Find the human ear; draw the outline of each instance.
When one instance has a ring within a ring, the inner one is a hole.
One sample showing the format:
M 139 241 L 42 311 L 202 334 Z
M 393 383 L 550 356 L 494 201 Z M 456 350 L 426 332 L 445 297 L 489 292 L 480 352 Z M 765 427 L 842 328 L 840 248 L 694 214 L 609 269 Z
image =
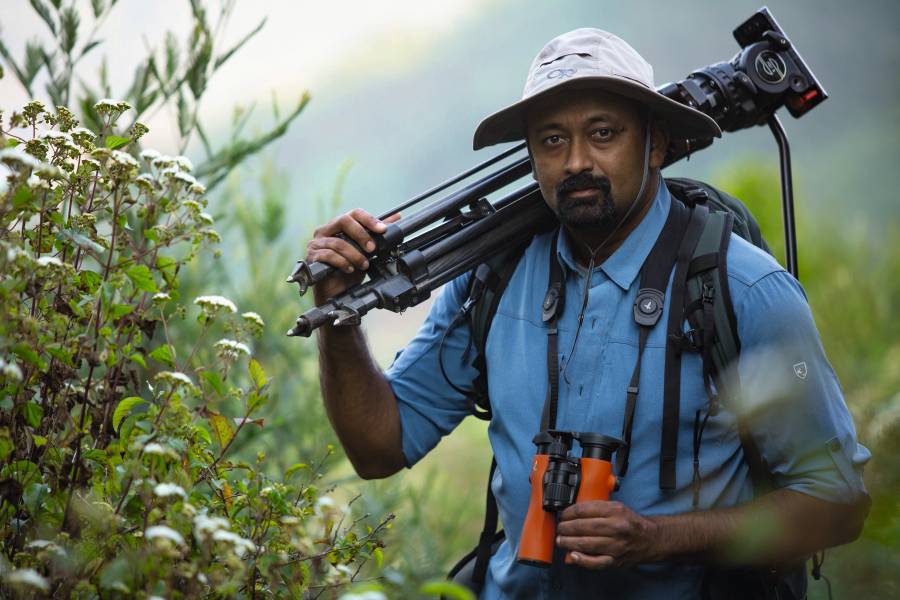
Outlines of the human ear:
M 651 126 L 651 147 L 649 161 L 650 168 L 657 169 L 661 168 L 665 159 L 669 144 L 670 139 L 667 130 L 661 121 L 654 121 Z

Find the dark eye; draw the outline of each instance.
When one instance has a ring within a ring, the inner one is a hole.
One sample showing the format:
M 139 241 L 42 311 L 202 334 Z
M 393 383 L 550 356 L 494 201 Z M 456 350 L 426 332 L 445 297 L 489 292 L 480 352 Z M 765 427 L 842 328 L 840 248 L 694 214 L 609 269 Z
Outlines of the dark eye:
M 591 133 L 591 137 L 596 140 L 601 141 L 607 141 L 611 140 L 615 133 L 612 128 L 606 127 L 599 127 L 601 128 L 594 129 Z
M 543 144 L 549 146 L 555 146 L 561 144 L 563 140 L 561 136 L 556 134 L 545 137 L 543 140 Z

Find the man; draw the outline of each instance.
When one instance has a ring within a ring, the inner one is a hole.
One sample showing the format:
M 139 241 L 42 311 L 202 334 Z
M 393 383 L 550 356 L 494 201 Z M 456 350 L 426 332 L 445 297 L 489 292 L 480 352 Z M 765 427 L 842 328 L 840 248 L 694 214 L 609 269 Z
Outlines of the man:
M 710 417 L 699 445 L 699 472 L 702 485 L 696 506 L 691 502 L 693 416 L 707 407 L 699 356 L 686 354 L 682 364 L 676 489 L 660 489 L 659 460 L 666 330 L 656 326 L 647 339 L 629 451 L 630 468 L 611 500 L 578 503 L 561 512 L 555 544 L 571 554 L 572 564 L 542 570 L 515 561 L 529 497 L 529 473 L 548 383 L 545 328 L 541 311 L 552 256 L 564 273 L 567 303 L 559 319 L 558 428 L 618 436 L 623 426 L 625 393 L 637 356 L 638 329 L 632 316 L 641 268 L 659 236 L 673 201 L 659 173 L 670 140 L 713 137 L 721 132 L 711 118 L 655 93 L 651 66 L 621 39 L 598 29 L 579 29 L 550 41 L 532 63 L 522 100 L 485 119 L 475 133 L 475 148 L 525 138 L 542 194 L 562 225 L 557 233 L 536 236 L 521 258 L 494 317 L 486 347 L 488 386 L 494 415 L 488 432 L 498 465 L 492 484 L 507 537 L 491 559 L 483 598 L 699 598 L 714 565 L 774 565 L 797 561 L 819 549 L 849 542 L 858 536 L 869 504 L 861 476 L 869 452 L 857 443 L 854 428 L 799 284 L 768 255 L 733 235 L 727 253 L 728 283 L 740 334 L 741 354 L 736 370 L 743 396 Z M 358 328 L 321 328 L 319 337 L 323 394 L 330 419 L 357 472 L 364 478 L 385 477 L 419 460 L 469 413 L 468 399 L 441 378 L 439 359 L 456 387 L 470 390 L 476 373 L 467 350 L 470 333 L 466 325 L 446 331 L 466 296 L 467 275 L 447 284 L 419 332 L 384 375 L 374 363 Z M 335 235 L 342 231 L 366 249 L 375 248 L 367 231 L 384 232 L 384 224 L 358 208 L 317 229 L 306 259 L 327 262 L 344 271 L 315 287 L 317 304 L 360 281 L 367 266 L 366 257 Z M 755 499 L 737 425 L 742 418 L 773 476 L 775 490 Z

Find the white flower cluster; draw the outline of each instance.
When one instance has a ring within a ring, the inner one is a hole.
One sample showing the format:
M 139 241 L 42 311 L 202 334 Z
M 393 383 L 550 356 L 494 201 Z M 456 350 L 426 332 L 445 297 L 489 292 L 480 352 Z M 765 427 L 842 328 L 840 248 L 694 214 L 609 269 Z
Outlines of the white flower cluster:
M 133 107 L 127 102 L 108 98 L 104 98 L 97 101 L 94 105 L 95 110 L 100 113 L 123 112 L 131 109 Z
M 242 354 L 249 356 L 251 353 L 250 349 L 247 345 L 237 341 L 229 339 L 221 339 L 213 345 L 223 355 L 233 359 L 238 357 Z
M 152 455 L 167 456 L 171 458 L 178 458 L 178 456 L 174 449 L 167 445 L 163 445 L 156 442 L 152 442 L 143 446 L 142 451 L 144 455 Z
M 261 328 L 265 326 L 265 324 L 261 316 L 258 313 L 250 311 L 252 312 L 245 312 L 241 314 L 242 318 L 249 323 L 254 324 Z
M 208 539 L 225 542 L 231 544 L 236 554 L 241 557 L 256 550 L 256 546 L 252 541 L 242 537 L 230 531 L 230 525 L 229 521 L 221 517 L 209 517 L 204 513 L 200 513 L 194 519 L 194 534 L 199 543 Z
M 182 498 L 186 498 L 186 491 L 180 485 L 169 483 L 159 483 L 154 488 L 154 494 L 158 497 L 180 496 Z
M 173 542 L 177 545 L 184 545 L 185 541 L 183 537 L 180 533 L 169 527 L 164 525 L 157 525 L 147 528 L 144 535 L 148 540 L 159 539 L 167 539 Z
M 127 168 L 137 169 L 141 166 L 129 153 L 118 150 L 112 150 L 110 154 L 112 162 Z
M 0 358 L 0 373 L 7 378 L 16 381 L 21 381 L 23 377 L 22 371 L 16 363 L 8 362 L 2 358 Z
M 16 147 L 0 149 L 0 162 L 10 167 L 23 167 L 36 169 L 44 164 L 32 155 L 27 153 L 19 146 L 14 146 Z
M 193 387 L 194 385 L 190 377 L 183 373 L 175 371 L 163 371 L 154 376 L 158 380 L 162 380 L 173 385 L 177 385 L 181 384 Z
M 44 592 L 49 592 L 50 588 L 49 582 L 35 570 L 30 568 L 24 569 L 16 569 L 6 575 L 5 578 L 7 584 L 15 586 L 17 585 L 34 587 Z
M 161 158 L 162 155 L 157 151 L 153 149 L 146 149 L 141 151 L 139 155 L 141 159 L 152 164 L 154 160 Z
M 60 147 L 75 153 L 80 154 L 82 149 L 78 146 L 70 133 L 51 130 L 40 133 L 39 139 L 45 140 L 50 144 L 58 148 Z
M 198 296 L 193 303 L 199 306 L 206 312 L 210 314 L 216 314 L 220 309 L 230 313 L 237 313 L 237 306 L 231 300 L 220 295 Z
M 375 590 L 368 590 L 370 591 L 358 592 L 352 592 L 346 593 L 340 596 L 339 600 L 387 600 L 387 596 L 383 592 Z
M 44 267 L 52 265 L 58 267 L 64 266 L 64 263 L 57 257 L 48 255 L 39 257 L 35 262 L 38 266 Z

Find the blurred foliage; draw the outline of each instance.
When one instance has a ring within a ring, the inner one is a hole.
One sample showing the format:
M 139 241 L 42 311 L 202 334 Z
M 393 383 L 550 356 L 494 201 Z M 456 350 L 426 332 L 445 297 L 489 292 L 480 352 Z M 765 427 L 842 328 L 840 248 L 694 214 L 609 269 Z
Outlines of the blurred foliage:
M 861 538 L 852 544 L 827 551 L 823 573 L 832 581 L 835 597 L 884 598 L 900 596 L 900 573 L 895 569 L 900 552 L 900 323 L 892 313 L 900 303 L 900 224 L 886 218 L 878 235 L 872 237 L 864 216 L 856 212 L 854 202 L 824 203 L 845 208 L 841 214 L 823 214 L 810 209 L 815 205 L 799 195 L 795 198 L 798 245 L 799 273 L 827 353 L 844 390 L 846 401 L 856 422 L 859 439 L 874 455 L 865 470 L 865 482 L 874 503 Z M 721 171 L 712 182 L 745 202 L 757 217 L 776 257 L 783 262 L 784 240 L 780 199 L 780 182 L 777 168 L 755 157 L 743 157 Z M 811 581 L 810 598 L 828 598 L 824 584 Z

